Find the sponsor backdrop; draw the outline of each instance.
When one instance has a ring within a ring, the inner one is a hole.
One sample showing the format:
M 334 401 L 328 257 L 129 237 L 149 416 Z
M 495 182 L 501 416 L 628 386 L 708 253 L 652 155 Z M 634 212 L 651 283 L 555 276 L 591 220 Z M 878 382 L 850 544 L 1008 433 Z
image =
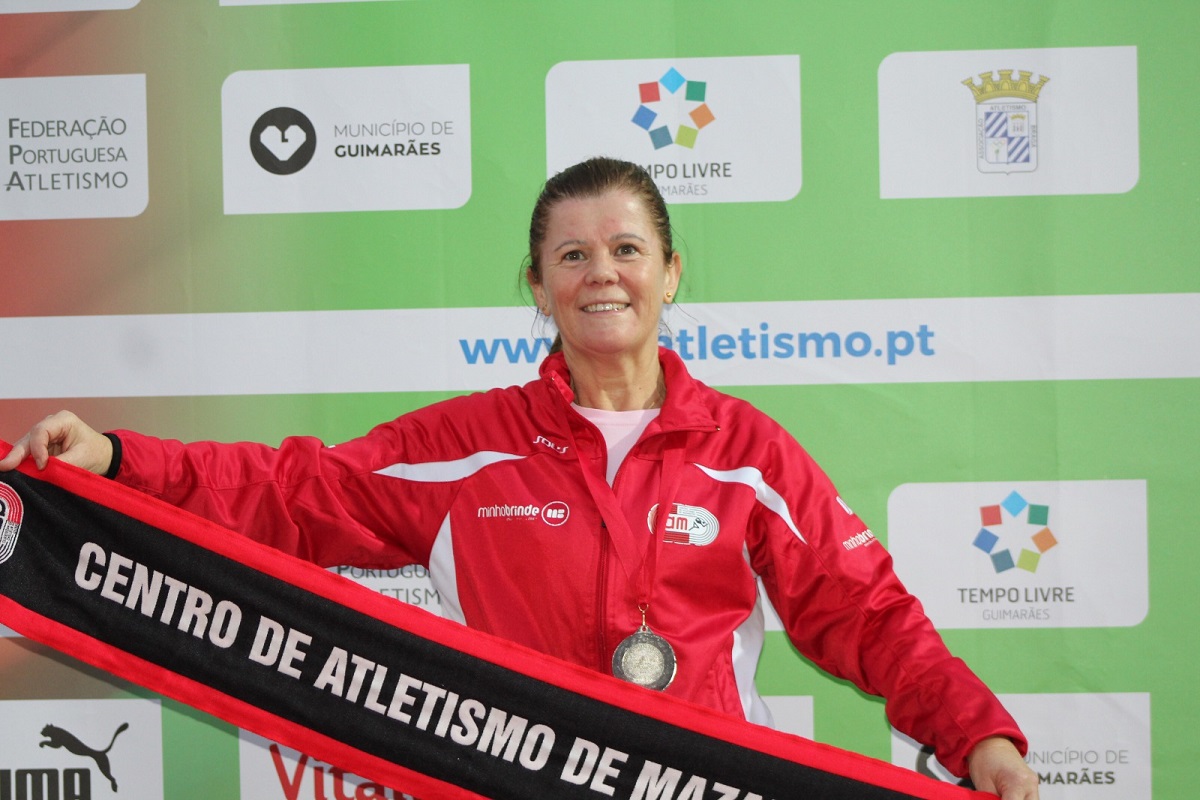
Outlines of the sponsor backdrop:
M 1200 437 L 1200 225 L 1196 225 L 1200 112 L 1180 80 L 1197 74 L 1200 19 L 1192 2 L 1013 2 L 999 11 L 940 0 L 831 2 L 812 0 L 610 0 L 606 3 L 474 0 L 0 0 L 0 437 L 12 440 L 43 414 L 68 406 L 100 428 L 129 427 L 183 439 L 275 441 L 292 432 L 340 442 L 398 414 L 454 393 L 529 380 L 554 333 L 537 319 L 520 276 L 530 207 L 547 174 L 596 153 L 644 163 L 668 198 L 685 264 L 682 292 L 661 334 L 702 379 L 749 399 L 780 420 L 827 469 L 854 510 L 869 522 L 949 643 L 1003 698 L 1034 740 L 1029 757 L 1049 799 L 1187 797 L 1199 708 L 1188 663 L 1199 655 L 1191 532 Z M 401 795 L 113 679 L 0 628 L 0 798 L 369 798 Z M 759 684 L 783 729 L 949 779 L 929 753 L 888 729 L 881 702 L 820 673 L 795 654 L 772 619 Z M 416 566 L 385 573 L 340 568 L 342 576 L 436 613 L 441 600 Z

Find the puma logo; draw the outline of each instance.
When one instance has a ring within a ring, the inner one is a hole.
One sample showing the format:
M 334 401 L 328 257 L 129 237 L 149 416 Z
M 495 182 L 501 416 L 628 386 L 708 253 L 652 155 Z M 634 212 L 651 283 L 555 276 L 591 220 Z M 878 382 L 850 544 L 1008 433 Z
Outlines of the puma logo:
M 122 723 L 115 731 L 107 748 L 103 750 L 97 750 L 90 748 L 69 732 L 61 728 L 47 724 L 40 733 L 47 739 L 39 743 L 39 747 L 62 748 L 73 754 L 94 760 L 100 772 L 110 781 L 113 791 L 117 792 L 117 783 L 112 775 L 108 754 L 114 744 L 117 737 L 129 727 L 128 723 Z

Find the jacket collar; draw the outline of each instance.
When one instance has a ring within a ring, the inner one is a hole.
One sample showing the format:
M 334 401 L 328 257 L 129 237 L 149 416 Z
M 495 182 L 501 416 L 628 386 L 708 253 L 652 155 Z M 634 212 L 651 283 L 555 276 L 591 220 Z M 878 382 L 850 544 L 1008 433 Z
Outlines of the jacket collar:
M 656 427 L 663 431 L 714 431 L 719 428 L 703 397 L 704 385 L 691 376 L 681 358 L 673 350 L 659 347 L 659 360 L 663 370 L 666 389 L 666 397 L 660 415 L 651 425 L 651 429 Z M 545 358 L 539 369 L 541 379 L 551 393 L 568 405 L 575 399 L 570 384 L 570 373 L 563 354 L 559 352 Z

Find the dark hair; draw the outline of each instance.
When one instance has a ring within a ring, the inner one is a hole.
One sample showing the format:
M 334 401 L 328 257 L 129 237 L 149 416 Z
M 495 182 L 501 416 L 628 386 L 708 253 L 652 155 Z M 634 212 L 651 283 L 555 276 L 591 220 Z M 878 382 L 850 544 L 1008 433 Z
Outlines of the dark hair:
M 542 282 L 540 251 L 545 241 L 550 212 L 562 200 L 595 197 L 612 190 L 626 190 L 641 200 L 653 223 L 663 248 L 664 261 L 669 262 L 674 252 L 669 217 L 665 203 L 655 183 L 645 169 L 635 163 L 604 157 L 595 157 L 566 168 L 547 181 L 534 207 L 530 225 L 528 274 L 534 284 Z

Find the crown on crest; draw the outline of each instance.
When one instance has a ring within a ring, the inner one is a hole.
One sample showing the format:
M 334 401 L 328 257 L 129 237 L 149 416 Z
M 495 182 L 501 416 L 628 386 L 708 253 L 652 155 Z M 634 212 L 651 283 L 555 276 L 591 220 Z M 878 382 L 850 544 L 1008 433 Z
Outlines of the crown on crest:
M 982 85 L 976 84 L 974 78 L 967 78 L 961 82 L 972 91 L 975 101 L 979 103 L 1002 97 L 1017 97 L 1036 102 L 1043 86 L 1049 81 L 1049 77 L 1041 75 L 1035 84 L 1031 79 L 1033 72 L 1020 70 L 1017 78 L 1013 78 L 1013 70 L 998 70 L 999 80 L 996 79 L 991 71 L 980 73 L 979 76 L 982 80 Z

